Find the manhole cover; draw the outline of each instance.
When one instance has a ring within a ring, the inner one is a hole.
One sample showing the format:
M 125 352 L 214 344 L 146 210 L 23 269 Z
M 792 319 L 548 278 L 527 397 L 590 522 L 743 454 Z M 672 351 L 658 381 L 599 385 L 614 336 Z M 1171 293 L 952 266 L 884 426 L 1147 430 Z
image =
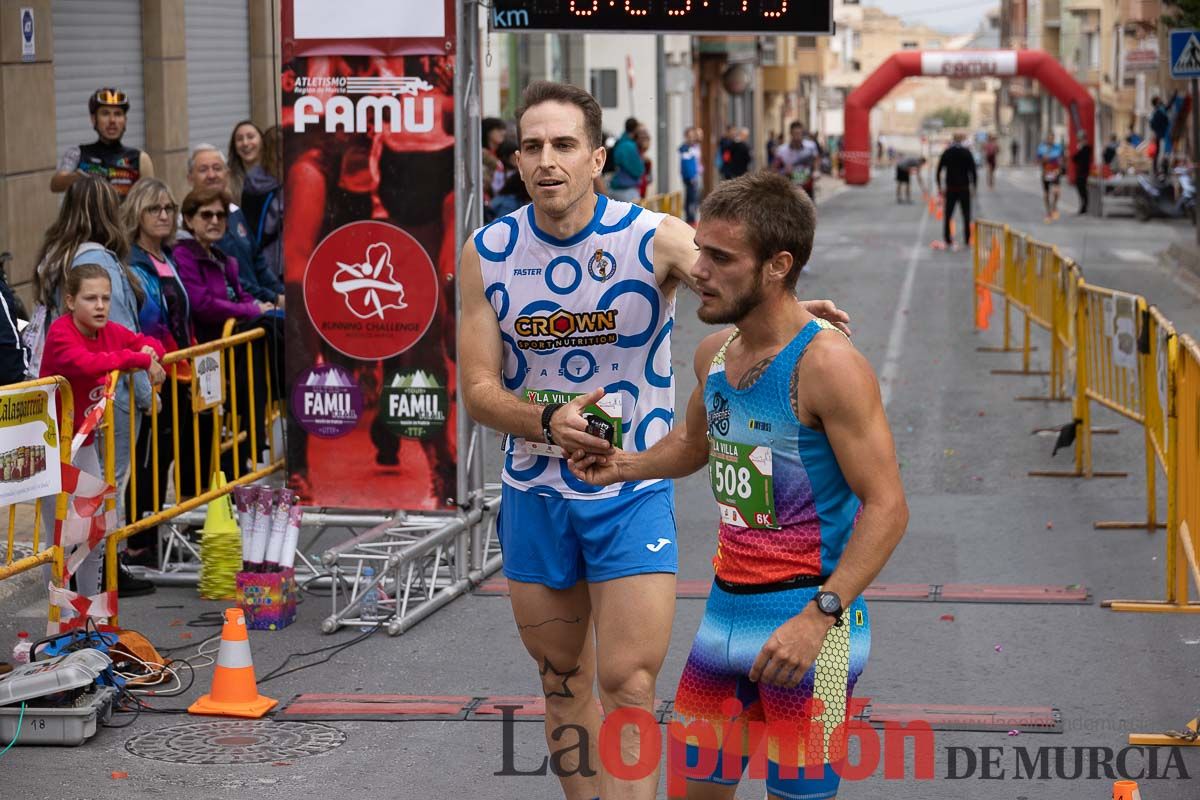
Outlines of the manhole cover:
M 153 760 L 190 764 L 240 764 L 261 763 L 300 758 L 324 753 L 341 745 L 345 740 L 345 734 L 334 728 L 316 723 L 242 720 L 228 720 L 174 726 L 138 735 L 127 742 L 126 749 L 134 755 Z

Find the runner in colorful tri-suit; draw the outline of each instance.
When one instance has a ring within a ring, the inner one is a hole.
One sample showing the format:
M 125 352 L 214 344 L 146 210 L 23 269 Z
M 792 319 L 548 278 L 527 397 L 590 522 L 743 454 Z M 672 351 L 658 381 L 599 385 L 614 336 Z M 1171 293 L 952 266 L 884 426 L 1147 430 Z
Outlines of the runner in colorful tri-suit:
M 720 741 L 731 718 L 767 723 L 768 796 L 793 800 L 819 800 L 836 796 L 844 744 L 829 737 L 846 718 L 850 697 L 869 653 L 869 620 L 862 594 L 887 561 L 905 531 L 908 513 L 891 435 L 872 368 L 841 331 L 808 313 L 795 297 L 795 283 L 812 250 L 816 209 L 784 176 L 759 173 L 723 183 L 703 203 L 695 239 L 701 254 L 695 268 L 703 322 L 736 325 L 705 338 L 694 357 L 698 385 L 689 402 L 686 421 L 644 453 L 617 451 L 607 456 L 574 453 L 570 465 L 577 476 L 597 484 L 686 475 L 706 465 L 720 513 L 714 584 L 674 701 L 677 718 L 688 724 L 687 798 L 732 798 L 751 751 L 742 741 Z M 812 721 L 823 725 L 822 752 L 812 752 L 805 742 Z

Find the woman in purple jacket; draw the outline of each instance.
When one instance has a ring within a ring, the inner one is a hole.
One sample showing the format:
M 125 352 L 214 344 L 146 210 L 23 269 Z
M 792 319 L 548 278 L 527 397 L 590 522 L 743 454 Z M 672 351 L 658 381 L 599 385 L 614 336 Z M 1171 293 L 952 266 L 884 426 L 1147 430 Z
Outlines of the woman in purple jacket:
M 237 347 L 236 360 L 237 372 L 229 378 L 238 382 L 238 415 L 246 421 L 249 409 L 247 389 L 253 379 L 255 394 L 255 438 L 260 451 L 267 447 L 263 434 L 267 397 L 265 371 L 261 367 L 268 354 L 273 388 L 278 395 L 282 384 L 282 316 L 272 303 L 258 301 L 241 287 L 238 260 L 222 253 L 215 245 L 225 234 L 230 205 L 229 196 L 222 190 L 202 188 L 191 191 L 182 202 L 181 211 L 184 226 L 193 238 L 180 240 L 173 251 L 180 278 L 187 292 L 196 339 L 202 343 L 221 338 L 224 323 L 231 318 L 236 319 L 235 332 L 262 327 L 267 335 L 253 346 L 256 368 L 252 376 L 246 373 L 245 347 Z
M 236 260 L 223 254 L 215 245 L 225 234 L 230 201 L 226 192 L 215 189 L 197 189 L 186 195 L 181 208 L 184 226 L 193 238 L 181 240 L 173 252 L 181 279 L 187 291 L 198 342 L 206 342 L 220 337 L 226 320 L 232 317 L 240 323 L 250 322 L 275 309 L 271 303 L 258 301 L 242 288 L 239 278 L 239 266 Z

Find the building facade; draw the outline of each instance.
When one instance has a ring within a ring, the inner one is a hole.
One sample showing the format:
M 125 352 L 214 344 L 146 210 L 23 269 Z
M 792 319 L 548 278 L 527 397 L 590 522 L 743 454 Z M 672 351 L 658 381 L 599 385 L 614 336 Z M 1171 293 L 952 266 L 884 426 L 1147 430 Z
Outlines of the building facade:
M 29 302 L 35 258 L 44 232 L 56 216 L 60 198 L 47 188 L 63 149 L 96 139 L 87 111 L 87 97 L 99 87 L 112 86 L 127 92 L 131 102 L 125 143 L 149 152 L 157 173 L 182 197 L 189 146 L 203 141 L 225 150 L 233 127 L 241 119 L 253 119 L 263 129 L 277 122 L 279 72 L 277 0 L 0 0 L 0 133 L 0 249 L 14 253 L 8 281 Z M 34 54 L 22 53 L 20 30 L 23 8 L 34 10 Z

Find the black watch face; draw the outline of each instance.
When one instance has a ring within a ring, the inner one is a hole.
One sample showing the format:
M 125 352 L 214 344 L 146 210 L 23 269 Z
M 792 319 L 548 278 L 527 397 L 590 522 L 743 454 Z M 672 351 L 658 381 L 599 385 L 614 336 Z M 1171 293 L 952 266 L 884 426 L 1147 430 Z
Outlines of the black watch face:
M 840 601 L 836 595 L 832 593 L 821 593 L 818 597 L 818 606 L 823 613 L 830 614 L 837 614 L 840 610 Z

